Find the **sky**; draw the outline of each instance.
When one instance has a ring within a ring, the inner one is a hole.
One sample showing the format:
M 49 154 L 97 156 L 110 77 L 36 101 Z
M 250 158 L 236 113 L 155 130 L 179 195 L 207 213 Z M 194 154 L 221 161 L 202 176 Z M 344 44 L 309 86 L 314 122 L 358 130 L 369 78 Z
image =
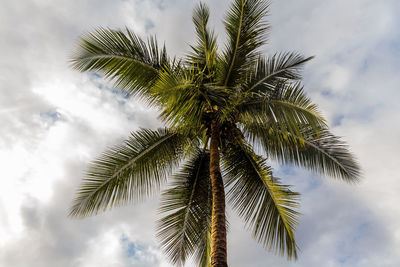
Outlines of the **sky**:
M 183 56 L 195 38 L 190 16 L 197 1 L 179 0 L 52 1 L 46 0 L 3 0 L 0 12 L 0 149 L 0 266 L 121 267 L 171 266 L 158 247 L 154 232 L 157 218 L 158 196 L 143 203 L 118 208 L 100 215 L 83 219 L 72 219 L 67 217 L 69 207 L 89 162 L 111 145 L 120 143 L 130 132 L 142 127 L 155 128 L 161 126 L 155 111 L 132 99 L 126 99 L 98 75 L 73 71 L 67 62 L 81 35 L 98 27 L 122 28 L 126 26 L 142 36 L 152 34 L 166 44 L 169 54 Z M 266 54 L 288 51 L 295 51 L 314 58 L 304 69 L 305 90 L 327 118 L 332 131 L 346 140 L 362 166 L 363 175 L 360 183 L 352 185 L 289 166 L 273 165 L 276 174 L 301 194 L 301 216 L 296 235 L 300 251 L 298 261 L 292 262 L 265 250 L 253 240 L 241 220 L 229 209 L 228 262 L 230 267 L 252 266 L 329 267 L 391 267 L 400 266 L 400 163 L 399 159 L 400 143 L 400 73 L 400 2 L 396 0 L 325 0 L 273 0 L 268 20 L 272 26 L 268 45 L 263 49 Z M 211 23 L 218 34 L 221 48 L 225 37 L 222 19 L 230 1 L 210 1 Z M 195 266 L 189 261 L 186 266 Z

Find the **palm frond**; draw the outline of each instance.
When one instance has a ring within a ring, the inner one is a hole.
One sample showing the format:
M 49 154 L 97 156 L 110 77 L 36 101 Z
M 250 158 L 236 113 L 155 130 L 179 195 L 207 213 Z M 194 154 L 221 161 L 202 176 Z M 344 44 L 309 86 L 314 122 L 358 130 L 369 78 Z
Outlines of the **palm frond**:
M 297 256 L 297 251 L 294 234 L 298 219 L 298 212 L 295 210 L 298 206 L 298 194 L 289 190 L 288 186 L 280 184 L 278 180 L 272 176 L 271 168 L 267 166 L 265 160 L 255 154 L 250 146 L 245 143 L 238 140 L 235 144 L 230 144 L 223 152 L 224 175 L 227 181 L 226 185 L 229 190 L 227 194 L 228 201 L 244 220 L 251 231 L 256 240 L 269 249 L 273 249 L 282 255 L 286 254 L 289 259 Z
M 188 63 L 198 69 L 199 73 L 203 74 L 206 76 L 205 78 L 212 76 L 215 71 L 216 62 L 217 58 L 217 44 L 215 35 L 213 31 L 208 29 L 209 9 L 204 3 L 200 3 L 194 10 L 193 15 L 193 23 L 194 23 L 197 36 L 197 44 L 191 47 L 193 51 L 188 55 Z
M 209 229 L 211 218 L 211 204 L 212 200 L 209 167 L 209 152 L 204 150 L 202 151 L 198 150 L 193 156 L 174 177 L 170 188 L 164 191 L 161 198 L 161 203 L 160 212 L 167 214 L 158 223 L 158 235 L 162 247 L 170 259 L 172 263 L 181 266 L 189 256 L 195 253 L 199 256 L 204 254 L 204 249 L 208 242 L 207 235 Z
M 251 65 L 255 63 L 258 57 L 258 51 L 256 50 L 266 42 L 266 34 L 269 28 L 264 19 L 267 13 L 267 9 L 269 5 L 268 1 L 258 0 L 235 0 L 232 4 L 225 18 L 224 22 L 228 37 L 228 43 L 220 58 L 219 75 L 219 79 L 221 84 L 228 87 L 232 86 L 235 81 L 242 76 L 244 70 L 248 69 Z
M 194 255 L 199 267 L 211 267 L 211 227 L 209 227 L 208 230 L 203 232 L 199 242 L 198 247 Z
M 160 129 L 156 131 L 143 129 L 134 133 L 123 145 L 112 148 L 103 153 L 101 157 L 91 163 L 71 208 L 70 212 L 70 216 L 77 217 L 82 217 L 98 213 L 102 209 L 104 210 L 133 201 L 142 199 L 158 189 L 160 185 L 171 171 L 179 162 L 185 147 L 189 143 L 189 138 L 177 133 L 171 132 L 165 129 Z
M 255 70 L 250 72 L 249 80 L 243 90 L 246 93 L 252 92 L 258 93 L 263 92 L 267 87 L 268 89 L 268 84 L 276 84 L 277 81 L 284 80 L 298 80 L 302 78 L 299 71 L 304 64 L 308 61 L 314 57 L 308 57 L 306 58 L 299 54 L 291 52 L 287 53 L 282 53 L 276 54 L 271 57 L 264 58 L 260 56 L 255 67 Z
M 254 122 L 261 123 L 268 123 L 272 126 L 280 127 L 281 131 L 299 136 L 301 136 L 301 125 L 310 125 L 317 131 L 322 126 L 326 126 L 325 120 L 320 113 L 316 105 L 312 103 L 310 99 L 305 94 L 303 88 L 300 83 L 293 84 L 279 83 L 267 89 L 261 94 L 256 94 L 250 97 L 237 107 L 239 111 L 239 120 L 243 125 Z
M 160 117 L 168 126 L 172 127 L 189 128 L 199 128 L 201 123 L 202 115 L 207 105 L 209 105 L 209 100 L 202 87 L 195 81 L 194 70 L 189 70 L 181 66 L 175 66 L 171 67 L 166 67 L 159 73 L 159 77 L 157 81 L 151 89 L 151 94 L 154 100 L 161 109 Z
M 126 29 L 126 33 L 120 30 L 115 30 L 103 28 L 99 28 L 93 32 L 87 34 L 81 38 L 71 60 L 72 67 L 82 72 L 87 71 L 93 71 L 101 74 L 113 81 L 117 87 L 132 95 L 145 96 L 150 85 L 154 82 L 161 67 L 168 63 L 168 59 L 165 47 L 159 49 L 158 44 L 155 37 L 150 37 L 147 42 L 144 41 L 130 30 Z
M 281 163 L 286 164 L 290 163 L 299 166 L 304 167 L 316 172 L 345 180 L 346 182 L 353 183 L 358 181 L 360 176 L 360 167 L 354 156 L 349 150 L 348 145 L 338 137 L 330 133 L 328 129 L 324 128 L 319 129 L 317 134 L 311 126 L 302 126 L 301 135 L 296 135 L 289 133 L 286 134 L 275 127 L 268 127 L 268 124 L 261 124 L 255 123 L 245 125 L 244 130 L 246 136 L 254 143 L 259 143 L 270 157 L 277 160 Z

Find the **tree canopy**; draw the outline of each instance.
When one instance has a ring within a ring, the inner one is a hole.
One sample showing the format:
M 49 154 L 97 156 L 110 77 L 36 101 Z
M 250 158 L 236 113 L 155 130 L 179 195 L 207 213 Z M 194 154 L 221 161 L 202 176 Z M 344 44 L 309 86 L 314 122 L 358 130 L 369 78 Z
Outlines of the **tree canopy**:
M 274 176 L 269 161 L 275 160 L 283 164 L 291 164 L 352 183 L 359 179 L 359 166 L 345 143 L 329 131 L 327 124 L 317 107 L 306 94 L 301 83 L 301 68 L 313 57 L 306 57 L 294 52 L 282 52 L 268 56 L 262 55 L 262 46 L 266 44 L 267 36 L 270 27 L 266 20 L 269 2 L 260 0 L 234 0 L 224 19 L 228 41 L 222 49 L 217 46 L 216 34 L 208 26 L 209 8 L 201 3 L 194 9 L 193 18 L 197 40 L 191 47 L 191 51 L 183 58 L 169 57 L 165 46 L 160 46 L 155 37 L 144 39 L 128 29 L 119 30 L 100 28 L 82 37 L 72 57 L 72 67 L 79 71 L 99 73 L 133 98 L 138 98 L 159 110 L 159 117 L 166 127 L 157 130 L 143 129 L 133 133 L 124 143 L 107 150 L 96 160 L 91 163 L 71 208 L 70 215 L 76 217 L 88 216 L 118 205 L 139 201 L 160 190 L 168 179 L 169 184 L 162 193 L 160 211 L 163 216 L 159 221 L 157 233 L 161 246 L 174 264 L 182 265 L 189 256 L 194 255 L 200 266 L 210 266 L 210 245 L 213 239 L 212 223 L 214 219 L 212 210 L 216 203 L 213 173 L 210 162 L 218 162 L 221 156 L 221 172 L 228 202 L 244 221 L 255 239 L 264 246 L 290 258 L 297 258 L 297 247 L 294 234 L 298 219 L 298 193 L 294 192 L 278 178 Z M 217 155 L 211 149 L 212 135 L 217 143 Z M 254 147 L 262 148 L 262 155 L 256 154 Z

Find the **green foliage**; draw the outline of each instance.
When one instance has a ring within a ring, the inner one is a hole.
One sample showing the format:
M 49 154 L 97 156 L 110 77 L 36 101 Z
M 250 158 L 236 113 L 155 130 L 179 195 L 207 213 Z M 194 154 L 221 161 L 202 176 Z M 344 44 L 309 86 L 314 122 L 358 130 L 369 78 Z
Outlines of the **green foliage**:
M 350 183 L 358 182 L 360 174 L 360 168 L 353 155 L 349 152 L 348 147 L 340 138 L 334 135 L 326 128 L 320 128 L 317 134 L 311 126 L 304 125 L 300 135 L 286 134 L 276 128 L 268 127 L 268 125 L 255 123 L 253 124 L 247 124 L 244 130 L 247 137 L 255 144 L 261 145 L 264 149 L 268 156 L 284 164 L 291 163 L 301 167 L 304 167 L 324 175 L 329 175 L 333 177 L 342 179 Z
M 101 209 L 105 210 L 114 206 L 125 204 L 131 201 L 140 200 L 158 189 L 160 185 L 165 179 L 171 171 L 174 166 L 177 166 L 180 158 L 183 154 L 183 149 L 189 141 L 187 137 L 171 132 L 166 129 L 160 129 L 156 131 L 143 129 L 135 133 L 122 145 L 111 148 L 90 165 L 70 212 L 70 215 L 80 217 L 98 213 Z
M 146 42 L 129 30 L 124 33 L 120 30 L 116 30 L 100 28 L 99 29 L 82 37 L 77 48 L 73 54 L 71 62 L 74 69 L 81 71 L 92 71 L 97 72 L 114 81 L 114 85 L 132 95 L 145 96 L 148 89 L 156 79 L 159 69 L 170 61 L 167 56 L 165 46 L 160 52 L 156 39 L 152 36 Z
M 254 153 L 251 147 L 244 140 L 240 140 L 234 144 L 229 144 L 223 151 L 224 169 L 223 171 L 226 178 L 226 185 L 229 190 L 227 194 L 228 199 L 232 206 L 245 221 L 256 239 L 267 248 L 277 250 L 282 256 L 285 252 L 288 258 L 297 257 L 296 245 L 294 237 L 294 232 L 297 222 L 298 214 L 295 210 L 298 206 L 297 198 L 299 194 L 290 191 L 288 187 L 279 183 L 277 179 L 272 176 L 272 172 L 270 167 L 266 165 L 266 160 Z
M 243 90 L 247 95 L 250 93 L 262 93 L 268 88 L 270 88 L 280 81 L 297 80 L 301 79 L 301 76 L 299 72 L 300 68 L 308 61 L 312 59 L 313 57 L 304 58 L 302 55 L 294 53 L 288 52 L 290 53 L 283 53 L 275 54 L 274 56 L 266 58 L 260 56 L 258 59 L 257 64 L 255 64 L 254 71 L 250 72 L 250 76 L 243 89 Z
M 301 68 L 313 57 L 305 57 L 296 53 L 277 53 L 269 57 L 262 56 L 259 49 L 265 44 L 269 26 L 265 19 L 269 5 L 268 1 L 256 0 L 234 0 L 224 19 L 228 42 L 222 50 L 218 51 L 216 35 L 208 26 L 210 9 L 204 4 L 200 4 L 194 9 L 193 18 L 197 39 L 190 52 L 182 59 L 171 60 L 167 55 L 165 46 L 160 49 L 155 38 L 151 37 L 145 41 L 128 29 L 124 31 L 101 28 L 82 37 L 72 57 L 72 67 L 83 72 L 92 71 L 103 75 L 131 96 L 143 99 L 151 106 L 158 108 L 160 118 L 166 125 L 166 129 L 152 130 L 143 129 L 136 132 L 122 145 L 108 149 L 101 157 L 91 163 L 71 208 L 70 215 L 76 217 L 88 216 L 112 207 L 140 200 L 159 190 L 161 186 L 179 165 L 184 162 L 183 166 L 171 177 L 172 181 L 162 195 L 160 212 L 163 216 L 158 223 L 158 235 L 162 247 L 173 264 L 183 265 L 189 256 L 194 256 L 199 266 L 210 266 L 210 228 L 212 199 L 209 168 L 210 156 L 208 149 L 211 121 L 218 124 L 223 167 L 223 174 L 229 202 L 243 219 L 255 238 L 264 246 L 290 258 L 298 257 L 294 233 L 298 219 L 298 193 L 293 192 L 273 176 L 267 160 L 254 152 L 253 147 L 258 146 L 264 151 L 268 159 L 273 159 L 285 164 L 289 163 L 351 182 L 358 181 L 360 174 L 360 167 L 344 142 L 329 132 L 327 125 L 317 107 L 306 94 L 301 83 Z
M 188 255 L 196 253 L 199 262 L 203 261 L 208 257 L 207 250 L 209 230 L 211 219 L 212 198 L 209 168 L 210 156 L 208 151 L 197 151 L 176 175 L 174 175 L 169 189 L 165 190 L 162 194 L 160 212 L 166 214 L 158 223 L 158 235 L 161 245 L 174 264 L 183 265 Z
M 267 9 L 269 5 L 268 1 L 256 0 L 235 0 L 226 14 L 224 22 L 228 38 L 228 43 L 220 58 L 219 67 L 218 79 L 224 86 L 233 87 L 238 83 L 238 79 L 243 78 L 247 71 L 256 61 L 259 55 L 258 48 L 266 43 L 266 34 L 270 26 L 264 20 L 267 13 Z
M 196 75 L 201 76 L 205 76 L 206 79 L 210 78 L 214 75 L 216 70 L 217 56 L 217 49 L 216 38 L 213 31 L 210 31 L 207 26 L 209 18 L 209 11 L 208 7 L 204 4 L 200 3 L 194 10 L 193 15 L 193 23 L 194 23 L 197 36 L 197 44 L 191 47 L 193 51 L 188 55 L 188 61 L 187 61 L 190 66 L 196 67 L 197 71 Z
M 199 88 L 194 80 L 193 71 L 189 71 L 179 66 L 172 68 L 165 67 L 159 74 L 159 78 L 155 83 L 151 90 L 152 95 L 156 100 L 159 106 L 163 106 L 160 117 L 169 127 L 178 127 L 182 129 L 193 128 L 200 128 L 201 124 L 201 119 L 207 105 L 208 105 L 207 101 L 204 101 L 204 93 L 201 88 Z
M 239 121 L 245 125 L 249 123 L 257 122 L 261 124 L 268 122 L 271 127 L 275 128 L 279 126 L 281 131 L 295 135 L 301 136 L 302 132 L 302 125 L 311 125 L 316 132 L 321 126 L 325 126 L 325 120 L 319 112 L 317 107 L 305 94 L 303 88 L 300 83 L 292 84 L 288 84 L 284 82 L 280 82 L 271 88 L 265 88 L 263 93 L 253 95 L 249 97 L 238 106 L 240 114 Z

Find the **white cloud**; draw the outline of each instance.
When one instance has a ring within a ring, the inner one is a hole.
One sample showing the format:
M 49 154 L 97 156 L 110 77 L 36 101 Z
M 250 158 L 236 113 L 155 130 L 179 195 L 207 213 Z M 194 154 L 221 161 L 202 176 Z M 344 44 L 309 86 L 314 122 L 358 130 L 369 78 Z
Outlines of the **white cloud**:
M 0 63 L 0 158 L 3 167 L 0 188 L 0 266 L 25 266 L 34 264 L 38 266 L 110 266 L 169 266 L 156 246 L 154 235 L 157 199 L 132 207 L 124 207 L 99 216 L 80 220 L 67 219 L 68 207 L 88 161 L 94 158 L 107 146 L 117 143 L 138 127 L 153 127 L 158 125 L 155 111 L 149 110 L 140 103 L 127 101 L 110 90 L 110 84 L 97 77 L 73 72 L 68 67 L 68 57 L 79 35 L 98 26 L 121 27 L 126 25 L 143 35 L 150 33 L 165 41 L 170 53 L 181 55 L 189 49 L 187 44 L 194 36 L 190 20 L 191 10 L 196 1 L 81 1 L 77 4 L 70 1 L 9 1 L 5 0 L 0 11 L 0 47 L 3 53 Z M 268 52 L 295 50 L 305 54 L 318 56 L 305 68 L 305 84 L 313 99 L 322 108 L 337 135 L 345 136 L 363 166 L 364 179 L 359 185 L 351 186 L 304 172 L 276 168 L 279 176 L 302 193 L 301 221 L 297 234 L 301 252 L 298 263 L 289 263 L 284 259 L 267 252 L 253 240 L 230 211 L 231 230 L 229 234 L 229 266 L 399 266 L 400 258 L 396 252 L 400 249 L 399 196 L 400 184 L 397 180 L 399 169 L 397 156 L 400 146 L 397 140 L 400 134 L 398 78 L 400 35 L 396 32 L 400 23 L 396 12 L 400 9 L 398 1 L 376 1 L 368 0 L 346 1 L 301 1 L 287 0 L 272 2 L 270 19 L 272 28 Z M 208 1 L 211 8 L 212 22 L 223 41 L 223 26 L 220 21 L 229 1 Z M 127 257 L 126 250 L 131 241 L 143 250 L 133 258 Z M 127 243 L 120 240 L 127 237 Z

